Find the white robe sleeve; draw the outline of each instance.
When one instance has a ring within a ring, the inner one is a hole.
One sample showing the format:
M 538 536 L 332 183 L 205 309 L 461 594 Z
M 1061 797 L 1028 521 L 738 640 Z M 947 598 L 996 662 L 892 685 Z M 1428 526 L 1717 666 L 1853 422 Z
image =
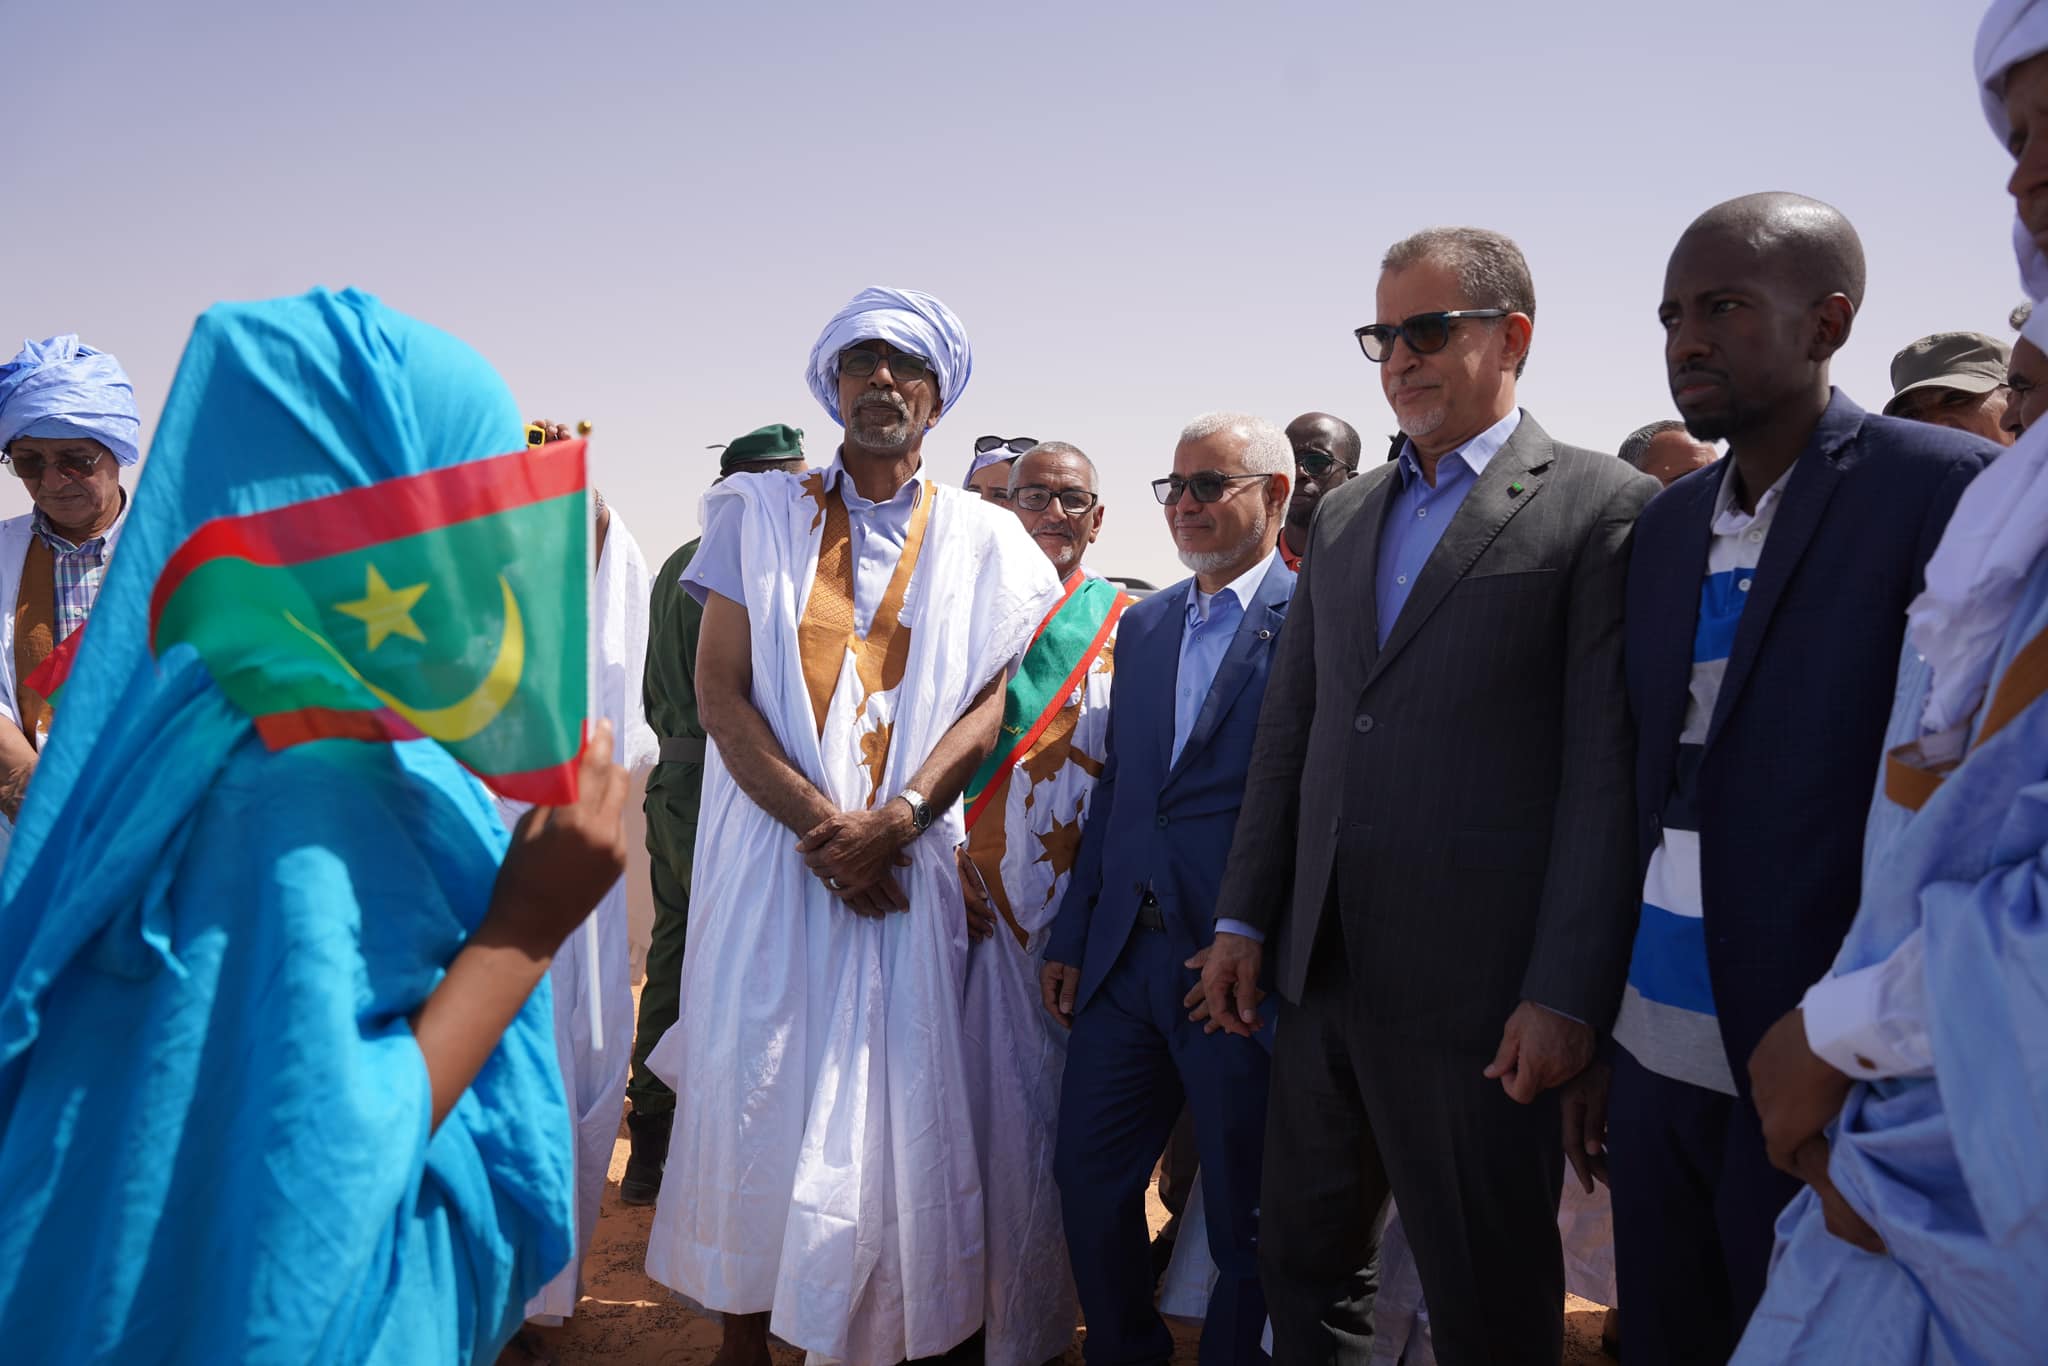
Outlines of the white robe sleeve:
M 1848 1076 L 1861 1080 L 1933 1075 L 1933 1047 L 1926 1007 L 1924 931 L 1916 929 L 1886 959 L 1854 971 L 1824 978 L 1808 989 L 1801 1006 L 1809 1046 L 1817 1056 Z

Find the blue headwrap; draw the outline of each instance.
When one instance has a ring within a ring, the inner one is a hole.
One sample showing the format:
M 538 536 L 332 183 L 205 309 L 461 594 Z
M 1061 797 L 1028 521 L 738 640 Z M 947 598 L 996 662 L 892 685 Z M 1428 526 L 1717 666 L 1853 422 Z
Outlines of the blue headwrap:
M 439 746 L 330 740 L 269 753 L 188 645 L 151 658 L 149 594 L 168 556 L 201 524 L 517 449 L 524 439 L 519 413 L 503 383 L 470 348 L 353 291 L 213 308 L 198 320 L 0 879 L 0 1222 L 0 1340 L 24 1360 L 490 1361 L 519 1323 L 527 1297 L 569 1258 L 569 1122 L 554 1056 L 551 996 L 542 984 L 467 1092 L 432 1135 L 429 1079 L 407 1021 L 486 910 L 507 837 L 486 794 Z
M 866 288 L 839 311 L 825 327 L 813 347 L 806 376 L 811 392 L 836 422 L 845 423 L 838 404 L 837 354 L 850 345 L 878 339 L 930 361 L 938 382 L 941 415 L 950 410 L 964 391 L 972 371 L 972 351 L 960 320 L 945 304 L 927 293 L 883 287 Z
M 21 353 L 0 369 L 0 451 L 18 437 L 87 437 L 103 443 L 124 467 L 138 463 L 140 426 L 130 381 L 114 357 L 82 344 L 76 335 L 63 335 L 39 342 L 25 341 Z

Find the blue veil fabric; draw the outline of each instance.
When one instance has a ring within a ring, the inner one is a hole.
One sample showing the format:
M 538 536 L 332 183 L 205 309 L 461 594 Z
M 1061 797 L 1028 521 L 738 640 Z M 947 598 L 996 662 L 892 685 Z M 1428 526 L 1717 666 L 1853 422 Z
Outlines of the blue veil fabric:
M 555 1060 L 546 983 L 528 1002 L 468 1092 L 432 1135 L 428 1077 L 407 1021 L 485 911 L 508 836 L 482 788 L 430 741 L 385 746 L 329 740 L 269 754 L 186 645 L 152 659 L 148 642 L 149 595 L 166 558 L 202 523 L 518 449 L 523 426 L 505 385 L 472 349 L 353 290 L 213 308 L 197 321 L 0 880 L 0 1334 L 21 1360 L 488 1362 L 517 1326 L 525 1301 L 570 1255 L 570 1126 Z

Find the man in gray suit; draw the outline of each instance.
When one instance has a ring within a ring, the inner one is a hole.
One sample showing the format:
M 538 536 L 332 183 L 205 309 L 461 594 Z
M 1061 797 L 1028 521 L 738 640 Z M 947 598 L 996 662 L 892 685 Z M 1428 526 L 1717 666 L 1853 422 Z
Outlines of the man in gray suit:
M 1257 1026 L 1262 967 L 1290 1006 L 1276 1034 L 1261 1205 L 1260 1256 L 1279 1362 L 1365 1362 L 1370 1351 L 1377 1223 L 1391 1192 L 1401 1206 L 1444 1363 L 1559 1361 L 1564 1280 L 1555 1221 L 1564 1166 L 1556 1088 L 1583 1068 L 1627 966 L 1635 872 L 1632 752 L 1621 657 L 1624 576 L 1633 521 L 1659 485 L 1615 458 L 1556 443 L 1515 402 L 1533 331 L 1534 291 L 1520 249 L 1498 233 L 1460 227 L 1425 231 L 1396 244 L 1383 259 L 1374 322 L 1357 331 L 1407 439 L 1397 460 L 1354 478 L 1323 497 L 1263 708 L 1197 1011 L 1237 1034 Z

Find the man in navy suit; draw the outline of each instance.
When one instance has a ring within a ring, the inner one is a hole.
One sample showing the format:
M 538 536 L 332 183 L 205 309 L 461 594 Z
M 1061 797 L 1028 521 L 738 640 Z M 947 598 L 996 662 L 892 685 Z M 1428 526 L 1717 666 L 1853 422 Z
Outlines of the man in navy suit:
M 1086 1324 L 1086 1357 L 1091 1366 L 1168 1362 L 1174 1345 L 1154 1305 L 1144 1206 L 1145 1182 L 1185 1102 L 1192 1113 L 1204 1189 L 1209 1248 L 1218 1270 L 1200 1347 L 1204 1366 L 1261 1361 L 1265 1302 L 1259 1285 L 1255 1237 L 1270 1040 L 1215 1032 L 1190 1019 L 1189 1000 L 1213 934 L 1214 904 L 1232 839 L 1268 671 L 1296 578 L 1276 553 L 1294 467 L 1293 447 L 1275 424 L 1240 413 L 1199 417 L 1181 433 L 1171 476 L 1153 483 L 1190 578 L 1129 608 L 1120 627 L 1107 759 L 1085 827 L 1078 862 L 1048 942 L 1041 982 L 1046 1008 L 1072 1029 L 1054 1160 L 1070 1253 Z
M 1799 1181 L 1771 1165 L 1745 1067 L 1762 1036 L 1829 967 L 1858 905 L 1863 829 L 1882 749 L 1908 604 L 1964 486 L 1998 448 L 1960 432 L 1868 414 L 1829 384 L 1830 358 L 1846 342 L 1865 287 L 1864 255 L 1852 226 L 1833 208 L 1802 196 L 1764 193 L 1722 203 L 1690 225 L 1670 257 L 1660 309 L 1671 392 L 1693 436 L 1729 442 L 1728 457 L 1679 479 L 1641 514 L 1626 583 L 1625 652 L 1629 698 L 1637 726 L 1636 805 L 1643 896 L 1626 986 L 1613 1022 L 1614 1066 L 1590 1068 L 1565 1097 L 1566 1152 L 1588 1186 L 1604 1154 L 1611 1173 L 1618 1267 L 1629 1360 L 1725 1362 L 1763 1290 L 1777 1216 Z M 1829 1196 L 1823 1139 L 1801 1173 Z

